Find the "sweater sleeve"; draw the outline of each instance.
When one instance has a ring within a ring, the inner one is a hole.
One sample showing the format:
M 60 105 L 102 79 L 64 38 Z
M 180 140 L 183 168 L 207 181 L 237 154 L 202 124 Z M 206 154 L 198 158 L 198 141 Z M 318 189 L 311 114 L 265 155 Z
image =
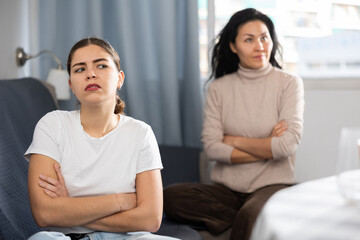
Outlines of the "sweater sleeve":
M 273 137 L 271 143 L 271 148 L 274 159 L 280 159 L 285 158 L 294 154 L 303 134 L 303 123 L 304 101 L 304 89 L 302 79 L 298 77 L 292 77 L 285 85 L 280 95 L 279 108 L 279 120 L 285 120 L 288 124 L 288 130 L 280 137 Z
M 224 129 L 223 124 L 221 118 L 221 112 L 222 106 L 220 94 L 220 90 L 218 87 L 214 86 L 216 82 L 212 82 L 210 86 L 207 94 L 205 107 L 204 112 L 204 119 L 202 133 L 202 141 L 204 146 L 204 150 L 207 157 L 211 160 L 213 160 L 227 163 L 231 163 L 231 154 L 233 150 L 233 147 L 223 143 L 222 141 L 224 136 Z

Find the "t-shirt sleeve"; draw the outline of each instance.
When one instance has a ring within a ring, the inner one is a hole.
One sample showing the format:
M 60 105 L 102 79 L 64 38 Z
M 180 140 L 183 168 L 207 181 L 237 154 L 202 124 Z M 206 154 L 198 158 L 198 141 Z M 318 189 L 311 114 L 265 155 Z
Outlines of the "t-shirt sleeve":
M 31 154 L 39 154 L 47 156 L 59 162 L 60 162 L 59 139 L 60 127 L 60 121 L 54 112 L 51 112 L 42 117 L 37 124 L 34 131 L 32 143 L 27 150 L 24 155 L 25 159 L 29 161 Z
M 163 167 L 161 160 L 158 144 L 154 134 L 150 126 L 146 125 L 145 130 L 144 137 L 142 138 L 141 145 L 139 152 L 137 165 L 136 174 L 146 171 L 151 170 L 158 169 L 162 169 Z

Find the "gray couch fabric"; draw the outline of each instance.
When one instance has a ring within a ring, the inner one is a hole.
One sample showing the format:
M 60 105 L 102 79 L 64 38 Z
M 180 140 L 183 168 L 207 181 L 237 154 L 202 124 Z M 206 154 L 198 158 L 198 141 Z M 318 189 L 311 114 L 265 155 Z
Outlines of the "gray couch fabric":
M 40 230 L 35 223 L 32 217 L 29 204 L 27 185 L 27 174 L 28 164 L 23 156 L 32 139 L 33 131 L 36 124 L 41 117 L 48 112 L 56 109 L 56 105 L 51 95 L 46 87 L 37 80 L 29 78 L 12 80 L 0 80 L 0 107 L 1 111 L 0 118 L 0 239 L 26 239 L 32 234 Z

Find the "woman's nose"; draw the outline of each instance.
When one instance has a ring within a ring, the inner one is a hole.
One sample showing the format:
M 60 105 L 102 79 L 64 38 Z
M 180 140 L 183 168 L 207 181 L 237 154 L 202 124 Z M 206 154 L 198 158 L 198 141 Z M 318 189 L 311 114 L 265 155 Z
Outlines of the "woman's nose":
M 90 70 L 92 71 L 88 71 L 87 79 L 96 78 L 96 76 L 94 72 L 95 71 Z
M 263 50 L 264 48 L 263 43 L 259 40 L 257 41 L 256 42 L 256 49 L 259 50 Z

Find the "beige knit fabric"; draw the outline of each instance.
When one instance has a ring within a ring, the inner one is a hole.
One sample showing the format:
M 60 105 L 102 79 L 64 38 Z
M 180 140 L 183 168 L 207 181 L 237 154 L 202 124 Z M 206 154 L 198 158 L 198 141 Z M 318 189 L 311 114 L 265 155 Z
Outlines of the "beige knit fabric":
M 251 192 L 265 185 L 280 183 L 294 183 L 294 170 L 295 152 L 303 133 L 304 90 L 301 78 L 289 74 L 268 64 L 265 68 L 254 70 L 240 67 L 238 71 L 215 80 L 210 85 L 207 94 L 202 135 L 202 140 L 207 157 L 216 162 L 211 174 L 212 181 L 223 184 L 233 190 L 243 192 Z M 230 158 L 233 147 L 221 142 L 225 134 L 245 137 L 258 138 L 270 137 L 273 127 L 281 120 L 286 120 L 289 129 L 280 137 L 273 137 L 271 141 L 271 147 L 274 158 L 252 163 L 231 164 Z

